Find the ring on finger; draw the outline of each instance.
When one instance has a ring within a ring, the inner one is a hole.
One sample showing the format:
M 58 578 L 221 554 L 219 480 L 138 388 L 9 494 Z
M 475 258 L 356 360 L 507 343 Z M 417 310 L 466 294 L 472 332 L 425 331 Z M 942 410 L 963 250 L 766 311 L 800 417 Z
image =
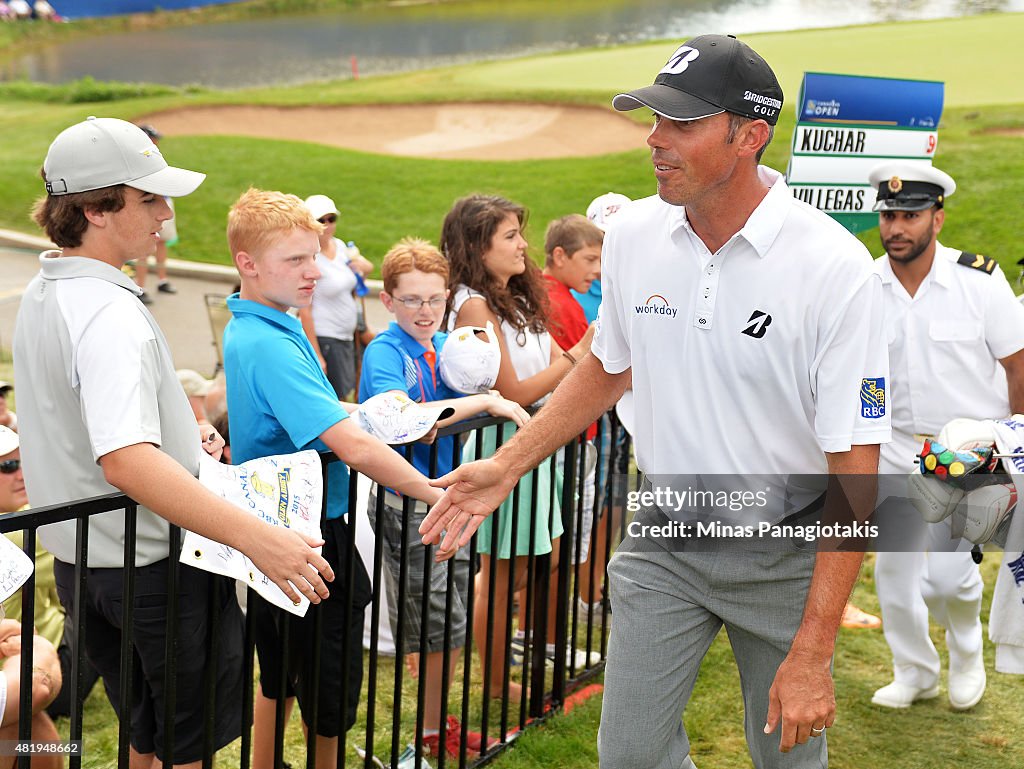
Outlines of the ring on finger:
M 818 737 L 822 735 L 825 729 L 825 726 L 819 727 L 821 728 L 812 726 L 810 731 L 811 737 Z

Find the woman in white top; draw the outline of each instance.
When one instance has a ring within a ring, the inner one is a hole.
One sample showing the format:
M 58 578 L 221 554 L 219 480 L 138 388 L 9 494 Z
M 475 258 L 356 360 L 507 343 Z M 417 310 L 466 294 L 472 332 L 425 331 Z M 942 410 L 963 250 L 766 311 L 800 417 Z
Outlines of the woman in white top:
M 501 362 L 495 387 L 503 396 L 524 406 L 540 405 L 579 358 L 588 353 L 592 332 L 569 351 L 563 351 L 546 331 L 547 294 L 539 268 L 527 257 L 527 243 L 522 233 L 527 211 L 521 206 L 496 196 L 473 195 L 457 200 L 444 222 L 439 246 L 450 263 L 452 305 L 448 320 L 449 329 L 465 326 L 485 326 L 489 321 L 500 329 Z M 474 611 L 474 635 L 482 659 L 487 657 L 485 650 L 490 579 L 495 579 L 493 645 L 489 671 L 492 695 L 499 695 L 507 650 L 506 607 L 511 574 L 510 559 L 515 557 L 515 590 L 526 585 L 531 533 L 534 541 L 533 554 L 540 555 L 553 552 L 553 567 L 558 559 L 552 543 L 561 534 L 560 489 L 551 490 L 552 469 L 547 462 L 535 473 L 520 481 L 515 553 L 511 548 L 513 508 L 511 497 L 478 530 L 477 547 L 482 559 Z M 495 450 L 497 430 L 488 427 L 483 438 L 485 457 Z M 521 698 L 519 684 L 510 683 L 510 698 Z M 549 642 L 554 641 L 554 615 L 549 616 Z M 514 431 L 514 425 L 507 423 L 502 436 L 505 441 Z M 531 485 L 535 477 L 538 488 L 535 496 Z M 492 535 L 492 520 L 499 531 Z M 475 459 L 474 447 L 466 446 Z M 549 615 L 556 607 L 551 600 Z
M 339 399 L 348 400 L 356 386 L 354 337 L 357 332 L 357 308 L 353 292 L 356 287 L 356 272 L 364 276 L 372 270 L 373 265 L 335 236 L 339 213 L 333 200 L 324 195 L 313 195 L 304 201 L 314 216 L 325 227 L 319 236 L 320 251 L 316 256 L 316 263 L 321 273 L 311 306 L 298 310 L 303 329 Z

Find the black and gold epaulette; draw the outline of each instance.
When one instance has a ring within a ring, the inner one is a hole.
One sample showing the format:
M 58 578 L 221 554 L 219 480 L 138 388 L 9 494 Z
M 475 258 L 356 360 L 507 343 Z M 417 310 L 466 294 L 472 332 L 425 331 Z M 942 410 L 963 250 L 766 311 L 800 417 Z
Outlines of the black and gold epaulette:
M 961 265 L 975 269 L 991 275 L 996 266 L 996 261 L 981 254 L 974 254 L 963 251 L 957 261 Z

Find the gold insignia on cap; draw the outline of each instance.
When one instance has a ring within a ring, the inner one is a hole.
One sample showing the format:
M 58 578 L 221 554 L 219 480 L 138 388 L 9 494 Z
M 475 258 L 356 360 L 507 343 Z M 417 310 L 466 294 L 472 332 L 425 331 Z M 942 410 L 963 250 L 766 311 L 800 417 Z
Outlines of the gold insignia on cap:
M 945 195 L 940 194 L 937 197 L 937 202 L 941 204 L 942 202 L 943 204 L 944 196 Z
M 903 183 L 899 176 L 894 175 L 888 182 L 888 188 L 891 194 L 897 194 L 901 191 L 903 187 Z

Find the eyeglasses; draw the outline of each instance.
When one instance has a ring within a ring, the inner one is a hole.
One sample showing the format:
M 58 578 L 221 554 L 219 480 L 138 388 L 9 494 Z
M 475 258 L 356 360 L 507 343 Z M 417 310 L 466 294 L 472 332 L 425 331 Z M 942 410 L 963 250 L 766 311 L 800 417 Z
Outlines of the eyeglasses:
M 432 309 L 438 309 L 446 306 L 447 298 L 440 296 L 436 296 L 429 299 L 422 299 L 418 297 L 411 297 L 395 298 L 396 301 L 409 310 L 419 310 L 423 305 L 427 305 Z
M 20 467 L 21 461 L 20 459 L 11 459 L 0 462 L 0 474 L 12 474 L 18 471 Z
M 318 221 L 322 224 L 331 224 L 336 222 L 338 217 L 335 215 L 331 214 L 320 218 Z

